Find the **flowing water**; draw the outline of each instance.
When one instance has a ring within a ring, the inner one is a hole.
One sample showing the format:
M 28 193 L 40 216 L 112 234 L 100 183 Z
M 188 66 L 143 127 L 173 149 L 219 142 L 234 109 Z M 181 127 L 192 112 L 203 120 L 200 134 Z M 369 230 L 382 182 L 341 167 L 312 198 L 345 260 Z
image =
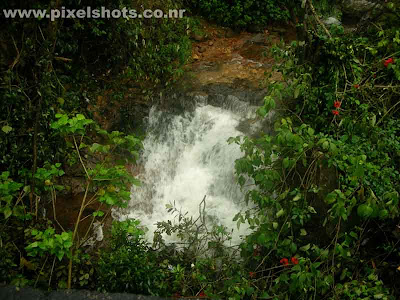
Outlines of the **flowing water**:
M 244 199 L 244 192 L 240 190 L 234 175 L 234 161 L 243 155 L 238 145 L 227 143 L 228 138 L 246 134 L 259 129 L 257 123 L 253 121 L 256 108 L 231 96 L 228 100 L 229 105 L 223 105 L 219 107 L 209 105 L 204 101 L 197 101 L 191 111 L 180 114 L 170 114 L 153 107 L 150 112 L 148 122 L 147 136 L 144 142 L 144 151 L 141 157 L 141 170 L 138 176 L 143 183 L 141 187 L 136 187 L 132 189 L 131 201 L 128 210 L 117 216 L 120 220 L 131 218 L 139 219 L 149 230 L 148 239 L 152 242 L 153 234 L 157 227 L 156 223 L 160 221 L 174 220 L 174 215 L 167 212 L 166 205 L 173 203 L 184 213 L 195 218 L 199 215 L 199 204 L 206 195 L 206 210 L 207 216 L 229 229 L 233 229 L 232 244 L 239 244 L 240 236 L 248 232 L 248 228 L 242 225 L 239 231 L 232 219 L 240 210 L 245 208 Z M 167 242 L 175 242 L 174 237 L 163 236 Z

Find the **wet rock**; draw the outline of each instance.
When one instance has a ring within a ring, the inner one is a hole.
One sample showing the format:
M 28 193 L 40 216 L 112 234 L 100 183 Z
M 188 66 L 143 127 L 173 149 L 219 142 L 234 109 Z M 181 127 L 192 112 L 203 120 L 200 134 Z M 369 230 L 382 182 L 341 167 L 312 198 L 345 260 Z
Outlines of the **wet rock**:
M 367 15 L 371 13 L 373 9 L 380 9 L 383 7 L 371 0 L 342 0 L 340 4 L 340 7 L 345 18 L 346 19 L 357 19 L 359 20 L 366 17 Z
M 253 33 L 259 33 L 263 32 L 264 28 L 264 27 L 260 25 L 256 25 L 254 24 L 252 25 L 251 25 L 247 28 L 248 32 Z
M 231 29 L 227 29 L 225 32 L 225 37 L 228 38 L 233 38 L 235 36 L 235 32 Z
M 207 39 L 205 34 L 199 34 L 193 33 L 191 36 L 192 39 L 198 42 L 202 42 L 206 40 Z
M 341 22 L 337 19 L 333 17 L 330 17 L 328 18 L 323 21 L 325 23 L 323 24 L 330 25 L 341 25 Z
M 199 53 L 203 53 L 208 49 L 204 46 L 202 46 L 198 47 L 198 49 Z
M 281 35 L 286 34 L 287 30 L 284 28 L 277 27 L 272 29 L 271 28 L 271 32 L 273 32 Z
M 261 45 L 267 45 L 267 41 L 266 36 L 264 33 L 260 33 L 256 35 L 249 39 L 246 43 Z

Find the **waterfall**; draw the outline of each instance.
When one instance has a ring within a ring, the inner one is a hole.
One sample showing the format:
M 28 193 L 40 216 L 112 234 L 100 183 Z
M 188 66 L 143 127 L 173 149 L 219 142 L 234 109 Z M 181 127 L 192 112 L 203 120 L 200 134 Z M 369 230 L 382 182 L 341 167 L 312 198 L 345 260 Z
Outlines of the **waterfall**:
M 255 126 L 242 125 L 248 123 L 250 117 L 254 118 L 256 107 L 231 97 L 228 105 L 214 106 L 208 104 L 204 99 L 198 103 L 189 111 L 179 114 L 172 114 L 153 107 L 149 113 L 147 135 L 144 141 L 144 150 L 142 154 L 140 163 L 141 167 L 138 177 L 142 182 L 142 186 L 132 188 L 131 200 L 128 208 L 123 214 L 119 213 L 117 217 L 121 220 L 132 218 L 140 220 L 142 225 L 146 226 L 149 230 L 147 235 L 150 242 L 157 227 L 156 223 L 160 221 L 174 220 L 174 216 L 167 212 L 166 205 L 175 202 L 176 207 L 189 216 L 196 218 L 199 214 L 199 204 L 206 195 L 206 215 L 219 224 L 233 230 L 231 244 L 240 244 L 240 236 L 247 234 L 249 229 L 243 223 L 238 231 L 236 224 L 232 219 L 241 210 L 245 208 L 244 194 L 237 183 L 234 172 L 234 161 L 241 157 L 242 153 L 238 145 L 227 143 L 228 138 L 246 134 L 258 125 L 253 122 Z M 163 236 L 167 242 L 174 242 L 174 237 Z M 242 128 L 247 128 L 245 133 L 241 132 Z

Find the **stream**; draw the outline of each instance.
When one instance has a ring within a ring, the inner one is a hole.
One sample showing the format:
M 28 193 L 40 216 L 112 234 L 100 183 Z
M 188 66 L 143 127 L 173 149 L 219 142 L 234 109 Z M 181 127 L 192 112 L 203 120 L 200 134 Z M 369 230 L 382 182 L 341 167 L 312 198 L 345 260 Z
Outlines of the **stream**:
M 192 96 L 191 103 L 191 109 L 182 113 L 174 113 L 162 111 L 155 106 L 150 110 L 147 127 L 147 135 L 144 141 L 144 149 L 139 163 L 140 169 L 138 177 L 142 182 L 142 186 L 132 188 L 131 199 L 128 209 L 121 212 L 114 212 L 114 217 L 123 220 L 130 218 L 139 219 L 141 223 L 149 229 L 147 236 L 148 241 L 152 242 L 154 232 L 157 228 L 157 222 L 170 220 L 174 223 L 178 222 L 176 214 L 168 213 L 166 206 L 172 204 L 185 215 L 196 219 L 199 215 L 199 205 L 205 196 L 208 229 L 213 225 L 222 225 L 232 232 L 231 245 L 239 244 L 242 235 L 248 234 L 249 229 L 243 223 L 238 231 L 236 224 L 232 219 L 240 211 L 245 208 L 244 197 L 245 191 L 241 191 L 234 174 L 234 161 L 242 156 L 239 145 L 227 143 L 228 138 L 237 136 L 248 135 L 260 130 L 261 123 L 256 121 L 256 106 L 247 103 L 232 95 L 218 95 L 220 100 L 217 106 L 208 104 L 210 97 L 206 96 Z M 177 237 L 164 235 L 165 242 L 177 242 Z

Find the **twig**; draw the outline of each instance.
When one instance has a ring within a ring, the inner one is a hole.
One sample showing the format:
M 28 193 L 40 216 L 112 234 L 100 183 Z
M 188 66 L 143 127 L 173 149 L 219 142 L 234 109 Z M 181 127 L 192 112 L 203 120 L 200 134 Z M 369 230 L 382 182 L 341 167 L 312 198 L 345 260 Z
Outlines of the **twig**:
M 57 224 L 59 225 L 63 232 L 65 232 L 65 230 L 62 225 L 58 222 L 56 215 L 56 208 L 55 204 L 56 200 L 56 195 L 54 187 L 51 190 L 52 203 L 53 209 L 53 217 Z
M 58 56 L 53 58 L 56 60 L 67 62 L 71 62 L 73 60 L 69 58 L 61 57 Z
M 47 262 L 49 256 L 46 256 L 46 259 L 41 269 L 42 270 L 40 270 L 35 282 L 34 287 L 35 289 L 37 284 L 37 283 L 41 273 L 42 273 L 43 270 Z
M 17 53 L 17 55 L 14 61 L 10 67 L 10 70 L 12 70 L 19 61 L 20 59 L 21 54 L 18 48 L 17 47 L 16 43 L 13 37 L 12 38 L 13 42 Z
M 324 24 L 320 19 L 317 14 L 311 0 L 307 0 L 307 1 L 312 12 L 315 18 L 319 24 L 324 30 L 328 36 L 329 38 L 333 38 L 332 37 L 330 33 Z
M 55 264 L 56 256 L 54 256 L 52 267 L 49 280 L 48 285 L 50 287 L 52 276 L 54 269 Z
M 333 250 L 332 263 L 332 272 L 334 269 L 334 264 L 335 254 L 338 238 L 339 233 L 341 224 L 341 216 L 339 219 L 338 227 L 337 225 L 337 230 L 335 238 L 335 242 Z M 333 285 L 334 287 L 334 283 L 333 281 Z M 334 275 L 333 278 L 334 280 Z
M 72 238 L 72 241 L 74 244 L 81 217 L 83 212 L 84 206 L 86 200 L 90 185 L 91 181 L 89 180 L 88 179 L 87 183 L 84 196 L 82 200 L 82 202 L 78 216 L 76 221 L 74 230 Z M 73 252 L 74 246 L 72 246 L 70 252 L 71 257 L 69 262 L 68 271 L 68 279 L 67 288 L 71 290 L 72 276 L 72 268 L 73 256 Z M 76 142 L 74 137 L 75 146 Z M 79 155 L 79 150 L 78 153 Z
M 78 155 L 81 163 L 87 176 L 89 181 L 91 180 L 91 177 L 89 175 L 85 165 L 80 154 L 80 152 L 78 146 L 76 142 L 75 136 L 73 136 L 74 144 Z

